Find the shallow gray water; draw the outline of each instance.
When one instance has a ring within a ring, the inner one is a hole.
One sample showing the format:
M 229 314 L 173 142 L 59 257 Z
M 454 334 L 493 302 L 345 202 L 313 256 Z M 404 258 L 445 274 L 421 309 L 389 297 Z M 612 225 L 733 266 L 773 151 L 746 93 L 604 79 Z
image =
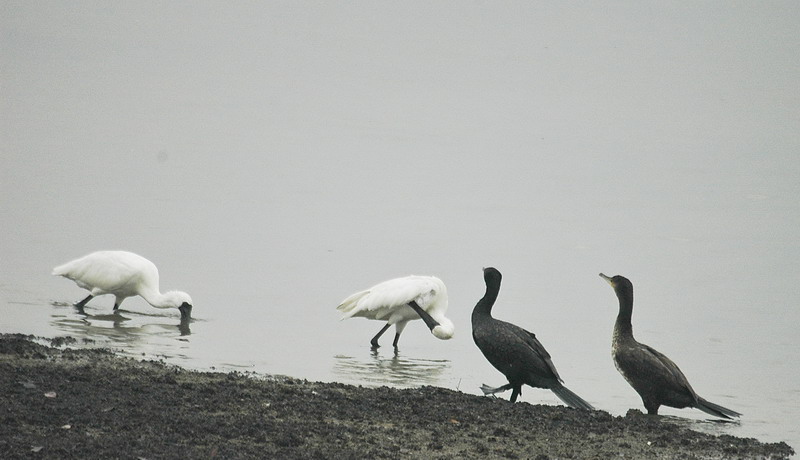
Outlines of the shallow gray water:
M 698 410 L 664 410 L 704 430 L 800 445 L 800 374 L 797 363 L 800 287 L 800 137 L 798 11 L 790 4 L 773 3 L 771 9 L 730 9 L 727 3 L 709 3 L 687 9 L 672 5 L 588 7 L 520 4 L 508 9 L 443 4 L 347 5 L 276 3 L 252 7 L 74 3 L 42 6 L 7 1 L 2 24 L 2 167 L 0 171 L 0 331 L 87 338 L 134 356 L 158 357 L 191 368 L 248 371 L 367 385 L 436 385 L 477 394 L 479 385 L 505 383 L 472 343 L 468 316 L 484 290 L 481 267 L 496 266 L 505 276 L 495 315 L 534 331 L 549 351 L 567 386 L 597 407 L 619 415 L 642 403 L 612 366 L 609 340 L 618 303 L 598 272 L 629 276 L 636 289 L 635 335 L 677 361 L 700 395 L 745 414 L 738 424 L 708 423 Z M 96 298 L 81 316 L 69 304 L 86 295 L 72 283 L 49 275 L 53 266 L 97 249 L 128 249 L 157 263 L 163 289 L 183 289 L 194 297 L 194 321 L 180 328 L 177 312 L 158 311 L 139 299 L 127 299 L 119 315 L 111 315 L 112 298 Z M 383 280 L 412 273 L 437 275 L 447 283 L 456 337 L 447 343 L 433 338 L 419 321 L 408 325 L 395 356 L 388 333 L 376 353 L 367 344 L 382 324 L 355 318 L 340 323 L 334 307 L 346 296 Z M 549 392 L 526 388 L 522 401 L 559 404 Z

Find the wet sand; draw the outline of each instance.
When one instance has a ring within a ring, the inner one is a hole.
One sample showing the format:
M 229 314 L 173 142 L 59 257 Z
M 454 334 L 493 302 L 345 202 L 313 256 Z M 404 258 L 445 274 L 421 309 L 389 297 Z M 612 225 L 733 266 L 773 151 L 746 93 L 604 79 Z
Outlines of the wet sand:
M 624 417 L 615 417 L 603 411 L 581 411 L 559 406 L 534 405 L 471 395 L 432 386 L 414 389 L 370 388 L 333 383 L 317 383 L 287 378 L 266 378 L 236 373 L 212 373 L 188 371 L 162 363 L 120 357 L 107 350 L 68 348 L 74 339 L 57 339 L 50 342 L 58 347 L 40 345 L 29 336 L 0 335 L 0 459 L 26 458 L 304 458 L 409 458 L 448 459 L 525 458 L 538 459 L 650 458 L 715 459 L 787 458 L 794 453 L 786 443 L 762 443 L 757 440 L 699 433 L 669 422 L 666 418 L 644 415 L 633 409 Z

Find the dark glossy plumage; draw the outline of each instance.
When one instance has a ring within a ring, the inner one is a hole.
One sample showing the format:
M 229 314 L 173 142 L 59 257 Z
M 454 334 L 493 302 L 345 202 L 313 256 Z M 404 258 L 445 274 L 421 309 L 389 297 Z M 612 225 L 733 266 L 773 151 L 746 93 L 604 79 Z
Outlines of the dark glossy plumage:
M 533 334 L 513 324 L 495 319 L 490 314 L 497 297 L 502 277 L 499 271 L 493 268 L 485 268 L 484 275 L 486 286 L 486 294 L 476 305 L 472 314 L 473 339 L 488 361 L 508 378 L 508 384 L 497 388 L 481 387 L 485 394 L 492 394 L 512 388 L 511 403 L 521 394 L 521 385 L 526 384 L 533 387 L 549 389 L 568 405 L 575 408 L 592 409 L 592 406 L 564 386 L 548 352 Z
M 698 396 L 692 388 L 685 376 L 673 361 L 653 348 L 638 342 L 634 339 L 631 322 L 633 305 L 633 285 L 627 278 L 620 276 L 609 277 L 601 273 L 600 276 L 613 287 L 619 300 L 619 313 L 615 323 L 612 341 L 612 356 L 616 367 L 626 380 L 639 394 L 649 414 L 656 414 L 661 405 L 677 408 L 694 407 L 712 415 L 723 418 L 739 417 L 741 414 L 708 401 Z

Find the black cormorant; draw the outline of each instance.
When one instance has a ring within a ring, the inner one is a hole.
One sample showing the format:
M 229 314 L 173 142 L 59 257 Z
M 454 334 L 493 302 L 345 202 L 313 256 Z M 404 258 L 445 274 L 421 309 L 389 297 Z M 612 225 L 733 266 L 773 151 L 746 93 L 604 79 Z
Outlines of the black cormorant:
M 682 372 L 675 363 L 663 354 L 648 346 L 638 342 L 634 339 L 631 322 L 633 306 L 633 287 L 631 281 L 622 276 L 608 277 L 600 272 L 600 276 L 612 286 L 619 300 L 619 311 L 614 328 L 612 342 L 612 355 L 616 368 L 641 397 L 648 414 L 656 414 L 661 405 L 677 408 L 693 407 L 715 416 L 728 419 L 742 414 L 705 400 L 697 395 Z
M 522 384 L 526 384 L 533 387 L 550 389 L 554 393 L 568 406 L 581 409 L 594 409 L 591 405 L 564 386 L 549 354 L 533 334 L 513 324 L 495 319 L 491 315 L 491 310 L 497 298 L 501 282 L 501 273 L 492 267 L 483 269 L 486 288 L 485 296 L 477 303 L 472 314 L 472 323 L 473 339 L 488 361 L 508 378 L 508 384 L 494 389 L 483 384 L 481 388 L 486 395 L 513 389 L 510 402 L 515 402 L 521 391 Z

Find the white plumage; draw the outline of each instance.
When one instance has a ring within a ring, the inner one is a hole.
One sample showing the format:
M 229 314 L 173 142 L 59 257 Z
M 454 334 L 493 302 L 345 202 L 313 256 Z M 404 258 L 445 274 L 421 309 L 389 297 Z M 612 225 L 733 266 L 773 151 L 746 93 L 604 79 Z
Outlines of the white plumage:
M 110 294 L 115 296 L 114 310 L 118 309 L 123 300 L 128 297 L 139 295 L 155 308 L 177 308 L 181 313 L 182 318 L 189 318 L 192 307 L 192 300 L 187 293 L 179 291 L 170 291 L 162 294 L 159 290 L 159 277 L 157 268 L 152 262 L 141 256 L 127 251 L 98 251 L 68 262 L 53 269 L 53 275 L 62 276 L 73 281 L 80 287 L 90 291 L 90 295 L 74 305 L 81 309 L 95 296 Z
M 445 315 L 448 305 L 447 289 L 444 283 L 438 278 L 431 276 L 419 276 L 413 275 L 382 282 L 366 290 L 355 293 L 343 300 L 337 308 L 342 314 L 341 318 L 362 317 L 373 320 L 384 320 L 386 324 L 371 341 L 372 347 L 378 347 L 378 339 L 390 326 L 395 325 L 396 334 L 393 344 L 396 348 L 401 333 L 410 320 L 423 319 L 433 335 L 442 340 L 450 339 L 454 333 L 454 325 Z

